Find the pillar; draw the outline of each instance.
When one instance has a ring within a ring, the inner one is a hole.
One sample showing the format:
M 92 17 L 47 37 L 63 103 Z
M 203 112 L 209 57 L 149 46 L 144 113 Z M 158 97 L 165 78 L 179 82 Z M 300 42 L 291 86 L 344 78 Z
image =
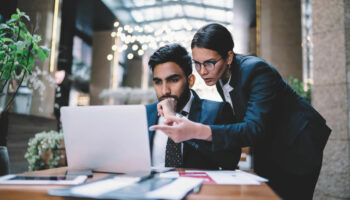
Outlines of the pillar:
M 350 1 L 346 0 L 311 0 L 312 12 L 312 25 L 313 63 L 312 67 L 314 79 L 314 83 L 312 89 L 312 102 L 314 106 L 326 119 L 328 125 L 333 129 L 324 151 L 324 157 L 321 172 L 316 188 L 314 199 L 350 199 L 350 153 L 349 149 L 350 123 L 350 28 Z
M 260 23 L 261 21 L 260 30 L 260 57 L 264 59 L 275 67 L 286 80 L 290 76 L 296 77 L 302 80 L 302 67 L 301 28 L 301 5 L 300 0 L 291 0 L 287 1 L 275 0 L 260 0 L 261 12 Z

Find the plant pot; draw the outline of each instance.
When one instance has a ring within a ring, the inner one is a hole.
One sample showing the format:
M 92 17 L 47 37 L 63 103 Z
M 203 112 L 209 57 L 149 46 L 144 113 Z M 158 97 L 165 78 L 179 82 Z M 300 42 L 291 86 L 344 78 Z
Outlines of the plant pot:
M 7 144 L 7 139 L 8 123 L 8 112 L 4 111 L 5 112 L 0 112 L 0 146 L 6 146 Z
M 62 140 L 59 142 L 62 148 L 47 150 L 43 151 L 40 157 L 40 158 L 45 164 L 45 168 L 50 168 L 66 166 L 67 165 L 66 158 L 66 154 L 64 140 Z M 59 157 L 57 164 L 56 163 L 55 159 L 56 161 L 57 157 Z
M 9 174 L 10 170 L 9 163 L 9 158 L 7 148 L 6 146 L 0 146 L 0 176 L 4 175 Z

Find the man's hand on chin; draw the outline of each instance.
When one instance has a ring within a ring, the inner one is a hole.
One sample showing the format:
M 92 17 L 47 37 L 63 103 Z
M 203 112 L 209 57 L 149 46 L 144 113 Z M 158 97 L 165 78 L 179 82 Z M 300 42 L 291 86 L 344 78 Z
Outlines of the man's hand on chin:
M 177 101 L 173 98 L 168 98 L 164 99 L 157 104 L 157 107 L 158 115 L 162 116 L 166 118 L 169 116 L 175 116 L 176 114 L 175 110 L 176 110 Z

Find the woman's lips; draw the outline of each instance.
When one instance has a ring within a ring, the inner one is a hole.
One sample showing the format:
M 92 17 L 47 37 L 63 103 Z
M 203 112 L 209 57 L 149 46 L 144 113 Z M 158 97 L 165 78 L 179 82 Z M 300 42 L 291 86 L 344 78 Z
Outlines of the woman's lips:
M 214 80 L 211 78 L 206 78 L 203 80 L 207 83 L 212 82 Z

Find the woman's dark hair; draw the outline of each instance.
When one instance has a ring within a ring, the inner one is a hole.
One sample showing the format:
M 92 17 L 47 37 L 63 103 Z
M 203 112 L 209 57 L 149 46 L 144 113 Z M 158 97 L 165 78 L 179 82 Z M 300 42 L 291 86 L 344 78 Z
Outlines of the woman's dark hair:
M 186 76 L 188 76 L 193 73 L 192 72 L 192 61 L 190 56 L 185 48 L 178 44 L 169 44 L 171 45 L 166 45 L 161 47 L 152 54 L 148 63 L 153 73 L 155 67 L 156 65 L 168 62 L 173 62 L 177 64 L 183 71 Z
M 222 25 L 216 23 L 212 23 L 204 26 L 199 29 L 195 34 L 192 40 L 191 45 L 191 50 L 195 47 L 210 49 L 215 51 L 224 58 L 226 58 L 228 54 L 228 51 L 232 51 L 234 47 L 234 44 L 233 39 L 230 32 Z

